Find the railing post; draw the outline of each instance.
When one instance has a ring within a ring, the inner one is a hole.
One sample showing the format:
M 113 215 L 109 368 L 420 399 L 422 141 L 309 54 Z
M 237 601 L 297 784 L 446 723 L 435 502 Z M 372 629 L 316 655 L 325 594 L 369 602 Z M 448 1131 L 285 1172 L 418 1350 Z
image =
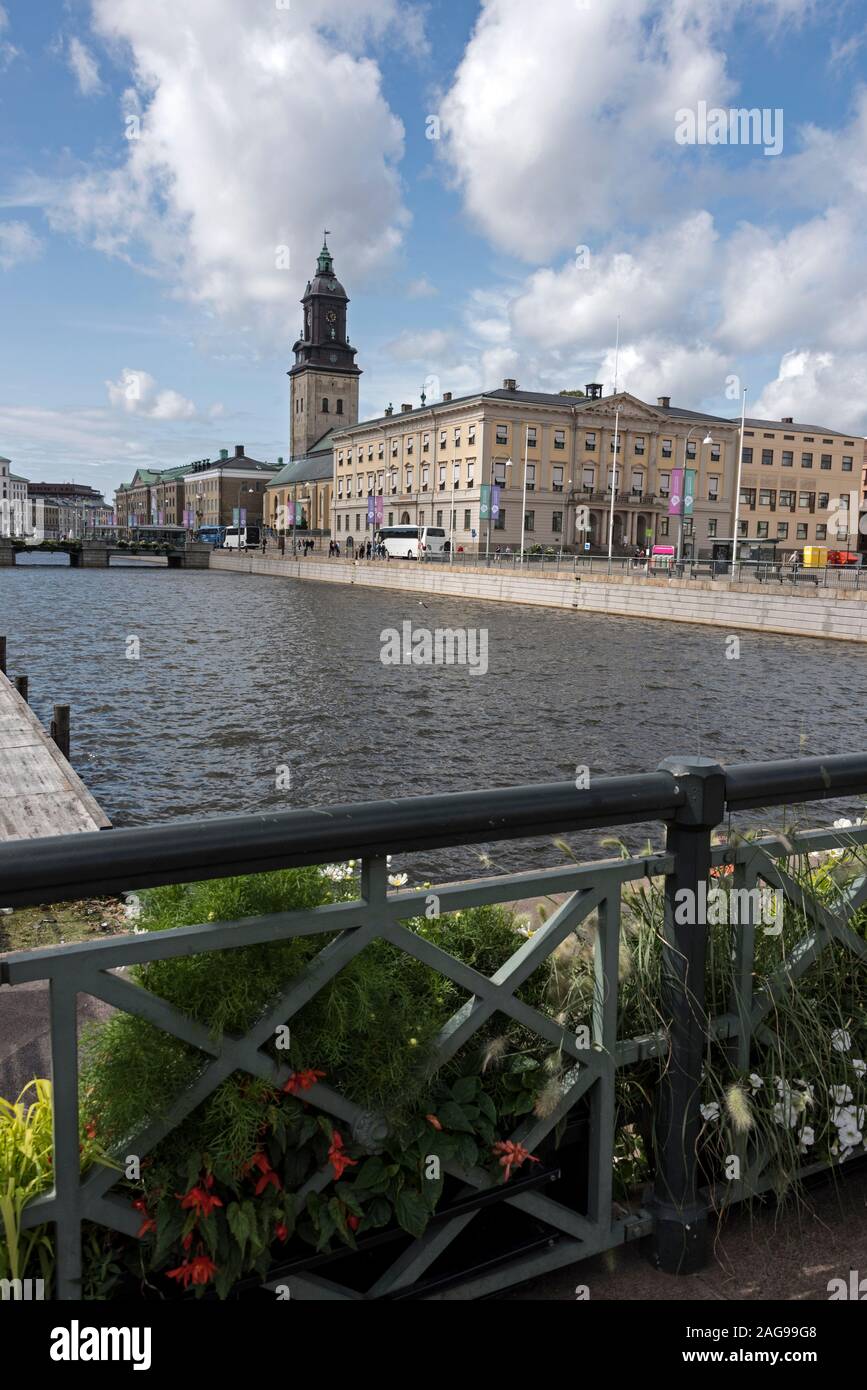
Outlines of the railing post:
M 701 1127 L 701 1074 L 707 1035 L 704 979 L 707 947 L 706 905 L 711 862 L 711 832 L 725 817 L 725 775 L 721 766 L 709 758 L 666 759 L 658 767 L 671 773 L 688 798 L 667 829 L 667 850 L 674 858 L 674 872 L 666 878 L 662 960 L 661 1015 L 669 1030 L 669 1048 L 659 1092 L 656 1117 L 656 1181 L 653 1203 L 655 1264 L 666 1273 L 689 1274 L 706 1264 L 707 1207 L 698 1194 L 697 1142 Z

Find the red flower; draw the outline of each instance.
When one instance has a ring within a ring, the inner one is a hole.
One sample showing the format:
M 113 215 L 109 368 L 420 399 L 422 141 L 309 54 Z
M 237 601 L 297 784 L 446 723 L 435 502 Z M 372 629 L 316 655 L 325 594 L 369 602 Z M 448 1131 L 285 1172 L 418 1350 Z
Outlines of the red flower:
M 181 1207 L 185 1209 L 194 1209 L 198 1216 L 208 1217 L 213 1209 L 224 1205 L 219 1197 L 210 1195 L 205 1189 L 199 1186 L 194 1186 L 186 1195 L 176 1194 L 180 1199 Z
M 259 1196 L 272 1184 L 277 1191 L 282 1190 L 282 1183 L 276 1172 L 270 1170 L 262 1175 L 257 1182 L 254 1191 L 254 1195 Z
M 189 1250 L 192 1244 L 195 1232 L 191 1231 L 182 1239 L 182 1247 L 185 1252 Z
M 134 1209 L 138 1210 L 144 1217 L 140 1228 L 137 1233 L 137 1238 L 143 1238 L 148 1232 L 157 1230 L 156 1220 L 148 1216 L 146 1202 L 142 1199 L 137 1199 L 132 1204 Z
M 94 1140 L 96 1137 L 96 1126 L 95 1121 L 91 1120 L 86 1124 L 85 1131 L 87 1138 Z
M 261 1175 L 256 1184 L 254 1191 L 257 1196 L 261 1195 L 269 1185 L 273 1185 L 277 1191 L 282 1190 L 282 1183 L 277 1173 L 272 1170 L 269 1158 L 264 1152 L 259 1152 L 242 1165 L 242 1172 L 246 1175 L 252 1167 L 258 1168 Z
M 300 1091 L 309 1091 L 320 1079 L 324 1079 L 326 1075 L 324 1071 L 313 1069 L 308 1069 L 301 1071 L 296 1071 L 288 1080 L 282 1089 L 286 1093 L 295 1094 Z
M 275 1228 L 275 1236 L 284 1244 L 288 1238 L 289 1234 L 288 1228 L 282 1223 L 278 1223 Z
M 347 1225 L 353 1232 L 357 1230 L 360 1224 L 361 1218 L 351 1213 L 347 1218 Z
M 442 1131 L 443 1127 L 436 1115 L 432 1114 L 428 1114 L 425 1118 L 430 1125 L 437 1131 Z
M 492 1153 L 502 1155 L 499 1159 L 500 1166 L 505 1168 L 505 1176 L 504 1181 L 508 1181 L 511 1175 L 512 1168 L 519 1168 L 527 1161 L 539 1163 L 539 1159 L 531 1154 L 522 1144 L 509 1141 L 500 1141 L 493 1148 Z
M 328 1153 L 328 1160 L 332 1164 L 335 1180 L 339 1180 L 347 1167 L 357 1165 L 357 1161 L 350 1158 L 342 1152 L 344 1140 L 337 1130 L 333 1130 L 332 1135 L 332 1143 Z
M 185 1291 L 191 1282 L 194 1285 L 206 1285 L 217 1271 L 217 1267 L 209 1257 L 203 1254 L 199 1254 L 192 1260 L 168 1272 L 168 1278 L 176 1278 L 183 1283 Z

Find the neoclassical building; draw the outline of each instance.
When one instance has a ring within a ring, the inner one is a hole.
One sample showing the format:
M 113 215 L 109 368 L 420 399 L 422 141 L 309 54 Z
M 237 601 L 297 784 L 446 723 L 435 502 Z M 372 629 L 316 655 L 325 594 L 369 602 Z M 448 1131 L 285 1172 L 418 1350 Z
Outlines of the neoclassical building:
M 685 465 L 697 473 L 693 516 L 685 520 L 686 549 L 695 553 L 730 535 L 737 461 L 738 425 L 730 420 L 678 407 L 662 396 L 654 406 L 624 392 L 604 398 L 599 383 L 587 384 L 583 397 L 522 391 L 514 380 L 506 380 L 502 388 L 455 399 L 447 392 L 439 402 L 417 408 L 405 403 L 400 410 L 340 431 L 334 436 L 336 536 L 362 536 L 367 526 L 368 497 L 383 497 L 383 524 L 417 523 L 444 526 L 464 551 L 520 547 L 525 460 L 527 477 L 525 545 L 558 548 L 607 547 L 611 514 L 611 488 L 614 484 L 613 537 L 615 548 L 676 542 L 680 520 L 670 514 L 674 470 Z M 483 484 L 500 488 L 499 516 L 491 523 L 480 516 Z

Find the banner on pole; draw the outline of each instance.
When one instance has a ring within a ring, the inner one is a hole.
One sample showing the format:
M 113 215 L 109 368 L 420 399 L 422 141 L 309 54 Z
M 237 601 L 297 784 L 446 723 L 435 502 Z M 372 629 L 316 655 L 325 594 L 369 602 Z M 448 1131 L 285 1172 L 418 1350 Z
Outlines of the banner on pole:
M 374 499 L 375 503 L 374 520 L 376 526 L 381 526 L 384 519 L 384 496 L 378 496 Z
M 498 520 L 500 513 L 500 508 L 501 488 L 495 485 L 492 490 L 491 499 L 491 517 L 494 521 Z
M 490 484 L 482 484 L 480 488 L 480 521 L 489 521 L 492 515 L 491 508 L 491 488 Z

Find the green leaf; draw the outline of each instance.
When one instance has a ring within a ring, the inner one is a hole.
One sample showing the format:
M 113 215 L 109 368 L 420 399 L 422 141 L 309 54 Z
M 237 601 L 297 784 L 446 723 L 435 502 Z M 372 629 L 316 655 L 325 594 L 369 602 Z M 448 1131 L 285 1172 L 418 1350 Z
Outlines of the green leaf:
M 392 1205 L 384 1196 L 375 1196 L 365 1209 L 365 1224 L 375 1229 L 387 1226 L 392 1218 Z
M 353 1186 L 360 1191 L 375 1189 L 387 1183 L 387 1174 L 385 1166 L 381 1158 L 375 1155 L 368 1158 L 361 1166 Z
M 422 1236 L 428 1224 L 429 1214 L 427 1206 L 420 1193 L 412 1189 L 404 1188 L 398 1196 L 395 1205 L 395 1214 L 400 1227 L 408 1233 L 418 1238 Z
M 456 1136 L 457 1158 L 464 1167 L 472 1167 L 477 1163 L 479 1154 L 478 1146 L 472 1136 L 463 1134 Z
M 250 1234 L 249 1223 L 247 1214 L 242 1203 L 231 1203 L 226 1210 L 226 1218 L 228 1226 L 243 1256 Z
M 475 1100 L 481 1086 L 481 1079 L 477 1076 L 467 1076 L 459 1079 L 452 1087 L 452 1098 L 460 1104 Z
M 364 1213 L 364 1209 L 352 1186 L 343 1182 L 341 1182 L 335 1185 L 335 1193 L 353 1215 L 363 1217 Z
M 180 1236 L 184 1225 L 185 1214 L 171 1197 L 160 1201 L 157 1217 L 157 1238 L 151 1261 L 152 1267 L 157 1268 Z
M 497 1117 L 496 1107 L 492 1098 L 487 1093 L 482 1092 L 479 1097 L 477 1103 L 482 1114 L 491 1124 L 496 1125 Z
M 454 1102 L 448 1100 L 439 1108 L 438 1117 L 447 1130 L 473 1133 L 473 1127 L 460 1106 Z

